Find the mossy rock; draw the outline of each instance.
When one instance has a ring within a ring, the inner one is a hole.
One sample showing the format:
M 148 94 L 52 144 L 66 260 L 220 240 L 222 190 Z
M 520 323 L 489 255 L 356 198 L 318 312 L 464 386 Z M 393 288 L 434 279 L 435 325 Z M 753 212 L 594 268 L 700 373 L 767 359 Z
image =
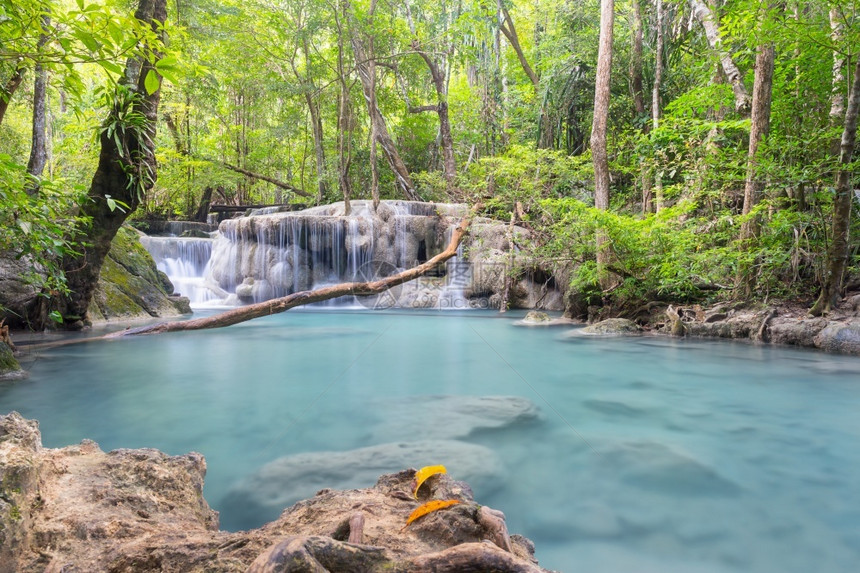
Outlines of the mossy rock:
M 547 323 L 552 321 L 552 319 L 547 313 L 539 311 L 531 311 L 526 314 L 523 320 L 523 322 L 531 324 L 536 324 Z
M 639 325 L 629 319 L 617 318 L 607 319 L 586 327 L 581 330 L 581 334 L 588 335 L 617 336 L 629 334 L 635 334 L 641 332 Z
M 173 292 L 173 286 L 165 274 L 157 269 L 154 260 L 139 241 L 141 233 L 128 226 L 123 226 L 117 234 L 101 270 L 100 280 L 89 309 L 89 315 L 92 320 L 109 320 L 175 316 L 191 313 L 187 298 L 171 296 Z
M 24 372 L 15 358 L 11 349 L 6 343 L 0 341 L 0 380 L 9 379 L 17 379 L 24 376 Z

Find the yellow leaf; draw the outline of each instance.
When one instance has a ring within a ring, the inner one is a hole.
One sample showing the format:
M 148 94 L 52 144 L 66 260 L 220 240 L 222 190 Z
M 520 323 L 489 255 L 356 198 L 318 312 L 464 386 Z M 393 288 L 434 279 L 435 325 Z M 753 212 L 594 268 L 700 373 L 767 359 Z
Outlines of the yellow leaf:
M 435 465 L 433 466 L 426 466 L 418 470 L 415 475 L 415 483 L 413 495 L 417 500 L 417 493 L 422 484 L 432 475 L 448 473 L 444 465 Z
M 459 500 L 453 499 L 448 500 L 434 500 L 423 504 L 414 510 L 410 515 L 404 528 L 417 519 L 432 512 L 449 507 L 453 505 L 461 503 Z

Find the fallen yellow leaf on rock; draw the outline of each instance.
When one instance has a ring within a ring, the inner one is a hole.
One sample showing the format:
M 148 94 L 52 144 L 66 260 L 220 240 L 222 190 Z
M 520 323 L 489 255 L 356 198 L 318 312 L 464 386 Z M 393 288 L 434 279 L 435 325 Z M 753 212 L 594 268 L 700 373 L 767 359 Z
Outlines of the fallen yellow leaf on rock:
M 432 512 L 449 507 L 453 505 L 461 503 L 459 500 L 453 499 L 449 500 L 434 500 L 423 504 L 414 510 L 410 515 L 404 528 L 417 519 Z
M 425 466 L 418 470 L 415 475 L 415 485 L 413 495 L 417 500 L 417 493 L 422 484 L 432 475 L 448 473 L 444 465 L 435 465 L 433 466 Z

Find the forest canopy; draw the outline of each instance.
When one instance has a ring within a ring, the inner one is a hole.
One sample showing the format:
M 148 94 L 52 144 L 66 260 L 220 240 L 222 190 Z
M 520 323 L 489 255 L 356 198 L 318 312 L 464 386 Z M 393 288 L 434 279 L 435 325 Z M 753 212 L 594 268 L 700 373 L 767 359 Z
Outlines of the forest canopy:
M 403 199 L 484 204 L 484 215 L 530 227 L 532 241 L 518 246 L 587 300 L 622 307 L 652 300 L 789 297 L 812 302 L 822 291 L 815 312 L 827 312 L 847 277 L 858 272 L 857 162 L 849 127 L 853 105 L 856 131 L 856 82 L 860 27 L 854 0 L 811 0 L 785 4 L 747 1 L 608 0 L 584 2 L 561 0 L 178 0 L 166 3 L 167 17 L 141 15 L 146 0 L 0 0 L 0 249 L 33 259 L 33 281 L 50 297 L 69 291 L 69 263 L 95 243 L 93 230 L 117 213 L 108 227 L 128 219 L 204 218 L 210 203 L 310 205 L 354 199 Z M 95 176 L 112 137 L 126 176 L 123 192 L 94 191 Z M 85 206 L 102 201 L 104 213 Z

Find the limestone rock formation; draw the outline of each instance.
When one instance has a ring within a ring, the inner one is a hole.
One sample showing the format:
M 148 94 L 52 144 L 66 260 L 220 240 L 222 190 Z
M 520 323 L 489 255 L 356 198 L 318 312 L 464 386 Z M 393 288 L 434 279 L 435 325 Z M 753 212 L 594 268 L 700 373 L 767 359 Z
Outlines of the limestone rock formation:
M 207 279 L 219 289 L 235 294 L 244 302 L 258 302 L 298 291 L 344 282 L 385 276 L 427 260 L 444 248 L 453 226 L 467 206 L 401 201 L 383 201 L 375 212 L 369 201 L 353 201 L 351 215 L 345 215 L 343 202 L 292 212 L 271 212 L 263 209 L 248 216 L 223 221 L 214 242 Z M 408 284 L 398 294 L 397 305 L 406 308 L 498 308 L 510 273 L 505 270 L 521 257 L 515 244 L 527 235 L 527 230 L 488 219 L 479 218 L 474 221 L 461 257 L 448 263 L 438 277 L 426 277 Z M 508 301 L 513 306 L 562 310 L 561 294 L 551 279 L 527 273 L 513 278 Z
M 0 573 L 103 571 L 130 573 L 165 571 L 228 573 L 313 571 L 318 573 L 469 571 L 495 571 L 501 573 L 544 573 L 533 558 L 534 544 L 521 536 L 508 534 L 502 513 L 477 505 L 468 485 L 445 475 L 434 476 L 421 488 L 421 501 L 411 496 L 415 469 L 383 476 L 368 489 L 341 491 L 326 489 L 288 509 L 275 521 L 255 530 L 232 533 L 218 530 L 218 517 L 202 497 L 205 460 L 197 453 L 171 457 L 152 449 L 103 451 L 92 441 L 60 449 L 43 449 L 37 423 L 14 413 L 0 417 Z M 405 526 L 408 515 L 427 499 L 457 499 L 460 504 L 431 513 Z
M 618 318 L 610 318 L 573 332 L 582 335 L 619 336 L 639 333 L 642 329 L 633 321 L 628 319 Z

